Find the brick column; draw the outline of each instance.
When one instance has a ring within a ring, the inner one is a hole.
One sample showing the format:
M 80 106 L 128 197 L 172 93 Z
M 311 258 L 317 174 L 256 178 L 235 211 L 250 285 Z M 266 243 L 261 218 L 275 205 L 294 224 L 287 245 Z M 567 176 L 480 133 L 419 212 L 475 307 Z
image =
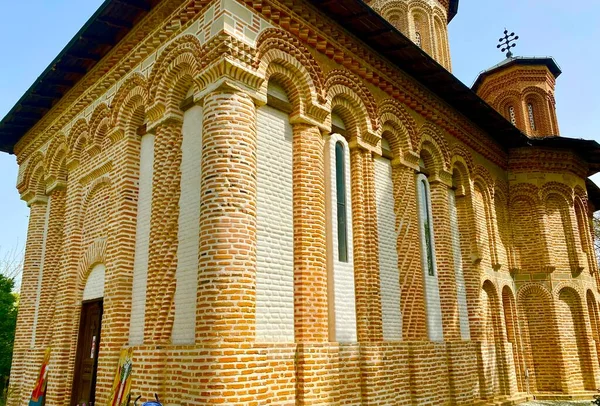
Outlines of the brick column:
M 367 343 L 381 341 L 383 337 L 379 273 L 378 242 L 375 191 L 374 162 L 372 152 L 354 146 L 351 150 L 352 209 L 353 222 L 354 265 L 356 298 L 357 328 L 358 342 Z
M 431 201 L 434 221 L 433 221 L 438 278 L 444 336 L 444 341 L 455 341 L 461 339 L 460 332 L 460 324 L 458 308 L 456 284 L 452 246 L 452 241 L 448 199 L 449 188 L 442 181 L 430 181 L 431 195 Z
M 393 184 L 396 220 L 399 224 L 398 229 L 398 248 L 401 297 L 402 332 L 404 341 L 428 341 L 427 331 L 421 256 L 417 202 L 416 193 L 415 170 L 395 160 L 393 160 Z
M 113 160 L 114 169 L 112 186 L 115 199 L 113 205 L 114 211 L 111 217 L 110 229 L 107 240 L 106 257 L 106 269 L 103 304 L 103 314 L 96 387 L 96 404 L 103 404 L 107 403 L 112 386 L 120 351 L 128 342 L 131 311 L 133 271 L 135 248 L 140 152 L 140 137 L 133 133 L 118 141 L 115 147 L 119 152 Z
M 325 145 L 320 129 L 316 126 L 297 122 L 293 127 L 293 208 L 294 230 L 294 309 L 296 352 L 296 398 L 299 405 L 312 405 L 323 404 L 324 400 L 320 398 L 319 393 L 328 393 L 331 389 L 327 367 L 329 363 L 328 322 L 328 311 L 326 229 Z
M 480 275 L 482 271 L 480 265 L 481 261 L 480 250 L 477 243 L 477 231 L 475 225 L 474 211 L 472 197 L 470 193 L 456 196 L 456 203 L 458 218 L 458 223 L 463 261 L 463 273 L 464 277 L 471 338 L 474 341 L 481 341 L 481 332 L 482 318 L 480 302 L 481 279 Z
M 65 185 L 62 184 L 48 192 L 50 196 L 50 209 L 46 241 L 46 246 L 44 258 L 41 292 L 36 333 L 36 347 L 43 349 L 50 345 L 53 332 L 53 322 L 55 314 L 56 298 L 58 287 L 57 283 L 62 259 L 63 247 L 64 222 L 66 195 Z
M 255 335 L 256 267 L 256 244 L 257 222 L 256 218 L 257 174 L 256 108 L 251 97 L 243 92 L 224 85 L 205 96 L 204 103 L 202 169 L 200 228 L 199 268 L 196 340 L 200 342 L 253 342 Z
M 14 345 L 9 393 L 11 393 L 8 405 L 19 405 L 21 400 L 29 396 L 28 392 L 33 386 L 33 382 L 29 382 L 27 372 L 29 355 L 32 339 L 39 272 L 41 267 L 43 244 L 43 239 L 47 206 L 47 197 L 36 197 L 30 203 L 30 212 L 27 239 L 21 284 L 21 294 Z
M 145 319 L 145 344 L 166 344 L 170 342 L 171 333 L 174 317 L 173 301 L 176 288 L 176 279 L 179 220 L 179 209 L 182 153 L 181 148 L 183 138 L 182 131 L 182 120 L 178 118 L 170 118 L 157 126 L 155 130 L 151 220 L 150 227 L 150 241 L 148 263 L 148 274 Z
M 67 185 L 63 225 L 63 253 L 57 278 L 57 284 L 60 288 L 56 290 L 53 332 L 51 340 L 52 350 L 50 375 L 48 383 L 48 390 L 47 405 L 64 405 L 69 404 L 73 378 L 77 337 L 79 325 L 80 304 L 78 300 L 78 265 L 81 258 L 82 231 L 80 225 L 80 211 L 82 195 L 81 191 L 82 187 L 76 176 L 71 171 Z
M 294 305 L 295 337 L 296 343 L 319 342 L 328 342 L 327 260 L 326 255 L 326 210 L 324 152 L 324 142 L 319 128 L 313 125 L 303 124 L 294 124 L 293 129 L 293 197 L 294 238 Z

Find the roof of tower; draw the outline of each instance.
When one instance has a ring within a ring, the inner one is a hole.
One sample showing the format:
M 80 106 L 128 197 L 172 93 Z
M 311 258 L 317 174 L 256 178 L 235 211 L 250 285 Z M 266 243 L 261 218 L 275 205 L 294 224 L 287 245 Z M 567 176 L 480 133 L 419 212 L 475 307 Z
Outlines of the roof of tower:
M 546 66 L 556 79 L 559 77 L 562 71 L 556 62 L 553 57 L 512 57 L 506 59 L 498 64 L 480 73 L 472 86 L 472 90 L 476 92 L 486 79 L 493 74 L 514 66 L 539 66 L 543 65 Z
M 459 0 L 451 0 L 449 1 L 448 10 L 448 22 L 449 22 L 455 17 L 458 12 L 459 2 Z

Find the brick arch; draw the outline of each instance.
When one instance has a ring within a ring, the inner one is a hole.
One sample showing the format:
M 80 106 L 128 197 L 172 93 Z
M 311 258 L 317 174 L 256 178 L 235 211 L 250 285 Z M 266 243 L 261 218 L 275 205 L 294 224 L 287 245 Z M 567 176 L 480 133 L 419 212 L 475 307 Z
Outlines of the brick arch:
M 64 151 L 65 155 L 67 150 L 66 138 L 63 133 L 58 133 L 53 139 L 46 151 L 45 161 L 45 165 L 50 175 L 52 172 L 52 168 L 55 164 L 57 155 L 60 151 Z
M 322 104 L 326 104 L 326 96 L 324 80 L 324 73 L 308 49 L 296 38 L 286 31 L 276 28 L 271 28 L 262 32 L 257 41 L 257 54 L 253 61 L 253 67 L 265 76 L 268 82 L 268 67 L 273 63 L 277 63 L 284 66 L 303 78 L 299 85 L 302 94 L 307 101 L 313 99 Z
M 577 185 L 573 188 L 573 192 L 575 196 L 580 198 L 583 201 L 587 203 L 588 197 L 587 192 L 584 188 L 579 185 Z
M 446 25 L 443 21 L 447 21 L 447 17 L 445 17 L 438 7 L 433 7 L 433 16 L 432 20 L 433 26 L 433 35 L 435 42 L 437 58 L 438 58 L 439 62 L 449 69 L 450 63 L 450 57 L 449 53 L 447 29 Z
M 596 293 L 591 289 L 587 289 L 585 294 L 586 300 L 588 313 L 588 317 L 590 322 L 590 327 L 592 335 L 594 341 L 597 354 L 600 354 L 600 314 L 598 308 L 598 303 L 596 297 Z
M 91 218 L 100 217 L 100 213 L 105 215 L 105 222 L 108 223 L 113 215 L 112 211 L 113 209 L 115 200 L 113 194 L 112 181 L 107 174 L 96 179 L 89 185 L 82 201 L 80 211 L 79 228 L 82 233 L 82 239 L 85 243 L 86 238 L 96 230 L 88 230 L 84 229 L 85 222 Z M 91 211 L 89 207 L 99 193 L 104 192 L 105 188 L 107 193 L 106 206 L 106 211 L 104 212 L 95 209 L 92 217 L 88 217 Z
M 522 98 L 524 105 L 525 111 L 527 111 L 527 106 L 530 102 L 534 109 L 535 127 L 536 125 L 534 132 L 540 135 L 552 135 L 553 120 L 549 106 L 549 99 L 547 93 L 538 87 L 530 86 L 522 90 Z
M 572 188 L 562 183 L 556 182 L 548 182 L 541 186 L 539 193 L 542 200 L 545 201 L 550 194 L 557 194 L 561 196 L 570 206 L 572 206 L 574 197 L 574 192 Z
M 516 297 L 512 284 L 504 283 L 501 289 L 502 306 L 504 314 L 504 322 L 506 339 L 512 346 L 512 355 L 517 381 L 517 387 L 519 392 L 525 392 L 527 383 L 526 378 L 525 363 L 521 338 L 521 334 L 518 321 Z
M 269 82 L 274 81 L 283 87 L 293 107 L 293 114 L 305 114 L 311 102 L 311 95 L 305 93 L 306 87 L 302 84 L 305 78 L 303 74 L 294 67 L 287 67 L 274 61 L 266 69 L 265 76 L 265 80 L 261 88 L 261 94 L 267 95 Z
M 561 333 L 561 344 L 564 349 L 564 360 L 567 371 L 567 375 L 573 380 L 574 385 L 584 385 L 574 390 L 596 390 L 596 383 L 594 377 L 594 369 L 591 362 L 597 363 L 597 360 L 592 360 L 584 311 L 585 306 L 583 301 L 584 293 L 580 288 L 568 283 L 561 283 L 556 286 L 554 290 L 556 297 L 557 316 L 560 318 L 559 330 Z
M 336 69 L 329 72 L 326 77 L 325 86 L 330 103 L 335 96 L 342 96 L 351 100 L 357 106 L 361 106 L 361 110 L 364 110 L 361 119 L 366 120 L 368 130 L 372 132 L 378 130 L 377 111 L 377 104 L 374 97 L 368 88 L 363 84 L 361 79 L 349 71 Z
M 180 112 L 179 104 L 185 98 L 190 86 L 199 87 L 195 80 L 200 73 L 201 59 L 204 52 L 199 41 L 194 35 L 183 35 L 170 43 L 163 51 L 155 63 L 148 80 L 148 99 L 153 113 L 151 119 L 156 121 L 164 112 L 175 113 Z
M 90 147 L 94 147 L 100 150 L 102 146 L 105 136 L 107 135 L 110 121 L 110 112 L 108 106 L 104 103 L 100 103 L 95 109 L 89 121 L 89 132 L 90 136 L 86 143 Z
M 403 1 L 393 1 L 386 4 L 380 8 L 379 13 L 387 20 L 399 30 L 408 36 L 409 29 L 408 20 L 408 5 Z
M 457 196 L 466 196 L 471 195 L 471 174 L 469 169 L 469 165 L 463 157 L 459 155 L 454 155 L 451 160 L 450 171 L 452 173 L 453 185 L 456 188 Z
M 494 183 L 493 179 L 487 170 L 482 165 L 477 165 L 474 170 L 473 179 L 473 204 L 477 218 L 478 239 L 481 244 L 485 244 L 485 239 L 487 239 L 487 244 L 479 247 L 483 249 L 487 248 L 489 253 L 489 259 L 493 267 L 499 264 L 498 257 L 495 234 L 494 215 L 492 210 L 493 206 L 493 193 Z M 479 202 L 478 192 L 480 193 L 482 201 Z
M 99 264 L 105 264 L 107 261 L 107 238 L 98 238 L 87 247 L 78 265 L 77 272 L 77 280 L 78 292 L 82 295 L 87 278 L 94 267 Z
M 52 150 L 52 155 L 49 155 L 47 160 L 48 176 L 48 182 L 50 183 L 59 182 L 66 183 L 68 174 L 66 167 L 67 149 L 66 145 L 63 140 L 60 140 L 58 144 Z
M 83 150 L 89 136 L 89 129 L 88 122 L 82 118 L 75 122 L 71 129 L 67 138 L 67 142 L 68 158 L 67 165 L 72 168 L 78 165 L 82 157 Z
M 397 126 L 402 136 L 400 140 L 403 148 L 403 152 L 409 151 L 414 151 L 418 144 L 417 124 L 415 120 L 401 103 L 394 99 L 386 99 L 380 103 L 378 110 L 380 115 L 378 121 L 382 127 L 387 123 L 393 126 Z
M 43 161 L 40 161 L 32 170 L 27 189 L 28 194 L 31 194 L 31 198 L 35 198 L 42 197 L 46 195 L 46 169 L 44 166 Z
M 505 362 L 504 336 L 502 320 L 500 296 L 497 284 L 487 278 L 481 285 L 481 291 L 487 297 L 487 301 L 482 300 L 482 306 L 484 306 L 482 340 L 484 363 L 482 374 L 484 384 L 482 390 L 486 397 L 492 397 L 498 392 L 503 395 L 509 393 L 508 376 L 507 366 Z
M 543 220 L 542 206 L 538 194 L 538 189 L 535 185 L 524 183 L 510 189 L 510 199 L 508 203 L 510 216 L 510 220 L 512 232 L 511 239 L 515 256 L 513 260 L 515 265 L 519 265 L 522 269 L 525 264 L 535 264 L 540 263 L 544 265 L 548 265 L 548 256 L 545 235 L 542 234 Z
M 539 195 L 539 188 L 535 185 L 531 183 L 520 183 L 510 187 L 510 202 L 518 198 L 525 198 L 532 201 L 535 205 L 539 206 L 541 202 Z
M 111 104 L 111 125 L 119 135 L 124 135 L 127 127 L 131 122 L 139 125 L 143 123 L 148 104 L 148 83 L 145 77 L 138 73 L 134 73 L 120 86 Z
M 569 200 L 560 190 L 553 188 L 542 190 L 542 196 L 544 204 L 545 218 L 546 226 L 549 233 L 548 243 L 550 252 L 554 255 L 552 259 L 565 268 L 569 268 L 578 273 L 582 270 L 575 244 L 575 237 L 573 233 L 574 226 L 571 219 L 571 212 L 573 204 L 573 200 Z
M 421 155 L 425 152 L 429 154 L 433 160 L 434 170 L 438 173 L 443 170 L 448 171 L 450 163 L 450 155 L 448 146 L 445 140 L 440 134 L 440 129 L 434 124 L 430 123 L 426 123 L 419 129 L 419 146 L 417 150 L 418 154 Z
M 426 2 L 422 0 L 412 0 L 409 5 L 408 12 L 409 20 L 415 28 L 415 31 L 419 31 L 421 35 L 422 45 L 423 50 L 431 54 L 433 50 L 432 25 L 432 7 Z M 421 32 L 416 25 L 416 17 L 423 17 L 424 19 L 423 25 L 419 28 L 426 28 L 427 32 Z
M 514 91 L 506 91 L 499 95 L 492 103 L 492 104 L 508 121 L 512 120 L 510 118 L 509 107 L 513 107 L 515 111 L 516 124 L 515 125 L 519 128 L 524 128 L 525 118 L 523 115 L 523 111 L 521 97 L 521 93 Z
M 22 172 L 21 178 L 18 183 L 17 188 L 20 194 L 23 195 L 31 191 L 32 185 L 35 191 L 35 187 L 34 185 L 38 182 L 35 178 L 35 174 L 39 167 L 45 168 L 45 156 L 39 151 L 32 156 L 22 165 L 21 174 Z M 45 172 L 44 175 L 45 178 Z
M 471 153 L 467 148 L 460 144 L 454 144 L 450 152 L 451 156 L 450 163 L 450 171 L 453 173 L 455 169 L 459 169 L 460 181 L 461 185 L 464 189 L 463 193 L 468 194 L 471 188 L 473 173 L 475 166 Z
M 331 112 L 339 115 L 344 122 L 348 133 L 348 137 L 354 139 L 368 137 L 370 124 L 369 126 L 368 114 L 364 105 L 356 95 L 347 88 L 340 85 L 331 88 L 329 93 L 330 97 L 329 107 Z
M 565 375 L 563 366 L 562 353 L 559 342 L 557 321 L 551 292 L 543 284 L 534 282 L 523 285 L 517 292 L 517 305 L 524 347 L 525 359 L 530 372 L 530 381 L 534 392 L 562 392 L 562 381 Z

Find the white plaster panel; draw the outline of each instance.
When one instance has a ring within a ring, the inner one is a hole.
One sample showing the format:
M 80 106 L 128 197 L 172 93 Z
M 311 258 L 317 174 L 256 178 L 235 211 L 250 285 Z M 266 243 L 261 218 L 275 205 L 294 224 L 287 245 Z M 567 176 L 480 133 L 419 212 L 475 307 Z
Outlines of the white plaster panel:
M 131 317 L 129 339 L 131 345 L 138 345 L 143 343 L 144 330 L 148 261 L 152 196 L 152 186 L 154 151 L 154 134 L 147 134 L 141 137 L 140 162 L 139 193 L 136 232 L 136 240 L 134 264 Z
M 465 285 L 461 250 L 460 241 L 460 237 L 458 225 L 458 216 L 456 204 L 456 197 L 454 189 L 449 191 L 450 225 L 451 229 L 452 247 L 457 295 L 459 318 L 461 337 L 464 340 L 470 340 L 470 332 L 466 294 L 466 289 Z
M 288 114 L 268 106 L 264 106 L 258 109 L 257 124 L 258 148 L 257 239 L 256 340 L 264 342 L 293 342 L 294 338 L 293 217 L 292 162 L 292 127 L 289 122 Z
M 443 342 L 443 327 L 442 322 L 441 307 L 435 249 L 435 239 L 433 227 L 433 223 L 434 219 L 432 213 L 429 182 L 423 174 L 418 175 L 416 184 L 419 209 L 419 222 L 421 246 L 422 267 L 425 290 L 425 297 L 427 318 L 428 336 L 430 341 L 439 342 Z M 426 241 L 425 232 L 427 212 L 431 220 L 428 225 L 431 238 L 431 246 L 434 275 L 429 275 L 428 268 Z M 427 198 L 424 196 L 421 184 L 425 180 Z
M 49 199 L 46 208 L 44 223 L 43 235 L 42 244 L 42 249 L 39 268 L 37 284 L 35 305 L 33 325 L 32 330 L 31 347 L 35 347 L 37 325 L 38 323 L 40 302 L 41 300 L 41 295 L 43 275 L 43 266 L 45 261 L 45 257 L 47 237 L 49 224 L 49 220 L 51 208 L 51 199 Z
M 93 267 L 87 279 L 83 294 L 83 301 L 91 300 L 96 299 L 100 299 L 104 297 L 105 273 L 106 269 L 104 264 L 98 264 Z
M 398 235 L 396 231 L 396 218 L 394 210 L 394 202 L 391 160 L 384 158 L 376 158 L 375 163 L 375 175 L 376 197 L 377 216 L 379 240 L 379 252 L 380 284 L 383 326 L 383 338 L 387 341 L 396 341 L 402 339 L 402 321 L 400 309 L 400 278 L 398 264 L 397 243 Z
M 338 134 L 332 134 L 326 147 L 326 168 L 328 168 L 327 197 L 327 212 L 328 231 L 327 235 L 328 255 L 328 287 L 330 340 L 342 343 L 352 343 L 357 341 L 357 333 L 355 299 L 355 290 L 352 221 L 351 194 L 350 157 L 348 145 L 344 137 Z M 335 153 L 335 146 L 338 141 L 344 145 L 345 153 L 346 200 L 347 214 L 347 234 L 348 262 L 342 262 L 338 260 L 337 203 Z
M 177 344 L 193 344 L 195 340 L 195 330 L 198 274 L 198 260 L 199 242 L 201 169 L 203 112 L 201 106 L 194 106 L 184 112 L 181 172 L 181 189 L 179 205 L 179 223 L 176 279 L 175 306 L 175 315 L 172 336 L 172 343 Z

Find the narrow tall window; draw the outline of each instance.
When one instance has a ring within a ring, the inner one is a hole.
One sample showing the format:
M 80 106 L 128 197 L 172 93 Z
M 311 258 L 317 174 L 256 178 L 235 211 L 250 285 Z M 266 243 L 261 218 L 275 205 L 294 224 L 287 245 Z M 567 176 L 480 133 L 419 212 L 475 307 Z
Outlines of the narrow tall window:
M 425 235 L 425 240 L 427 261 L 428 275 L 431 276 L 435 276 L 433 261 L 432 237 L 431 232 L 431 219 L 429 209 L 429 196 L 428 192 L 427 181 L 423 179 L 420 183 L 421 183 L 422 202 L 423 206 L 422 209 L 424 222 L 423 227 Z
M 532 104 L 530 103 L 529 102 L 527 106 L 530 124 L 532 130 L 536 130 L 535 120 L 534 113 L 534 109 Z
M 516 115 L 515 110 L 513 106 L 510 106 L 509 109 L 509 113 L 510 121 L 515 127 L 516 125 Z
M 422 48 L 422 38 L 420 32 L 417 31 L 415 37 L 415 42 L 418 47 Z
M 335 147 L 336 165 L 336 185 L 337 207 L 337 225 L 338 247 L 338 258 L 340 262 L 348 262 L 347 233 L 347 219 L 345 169 L 345 153 L 343 144 L 341 142 L 337 142 Z

